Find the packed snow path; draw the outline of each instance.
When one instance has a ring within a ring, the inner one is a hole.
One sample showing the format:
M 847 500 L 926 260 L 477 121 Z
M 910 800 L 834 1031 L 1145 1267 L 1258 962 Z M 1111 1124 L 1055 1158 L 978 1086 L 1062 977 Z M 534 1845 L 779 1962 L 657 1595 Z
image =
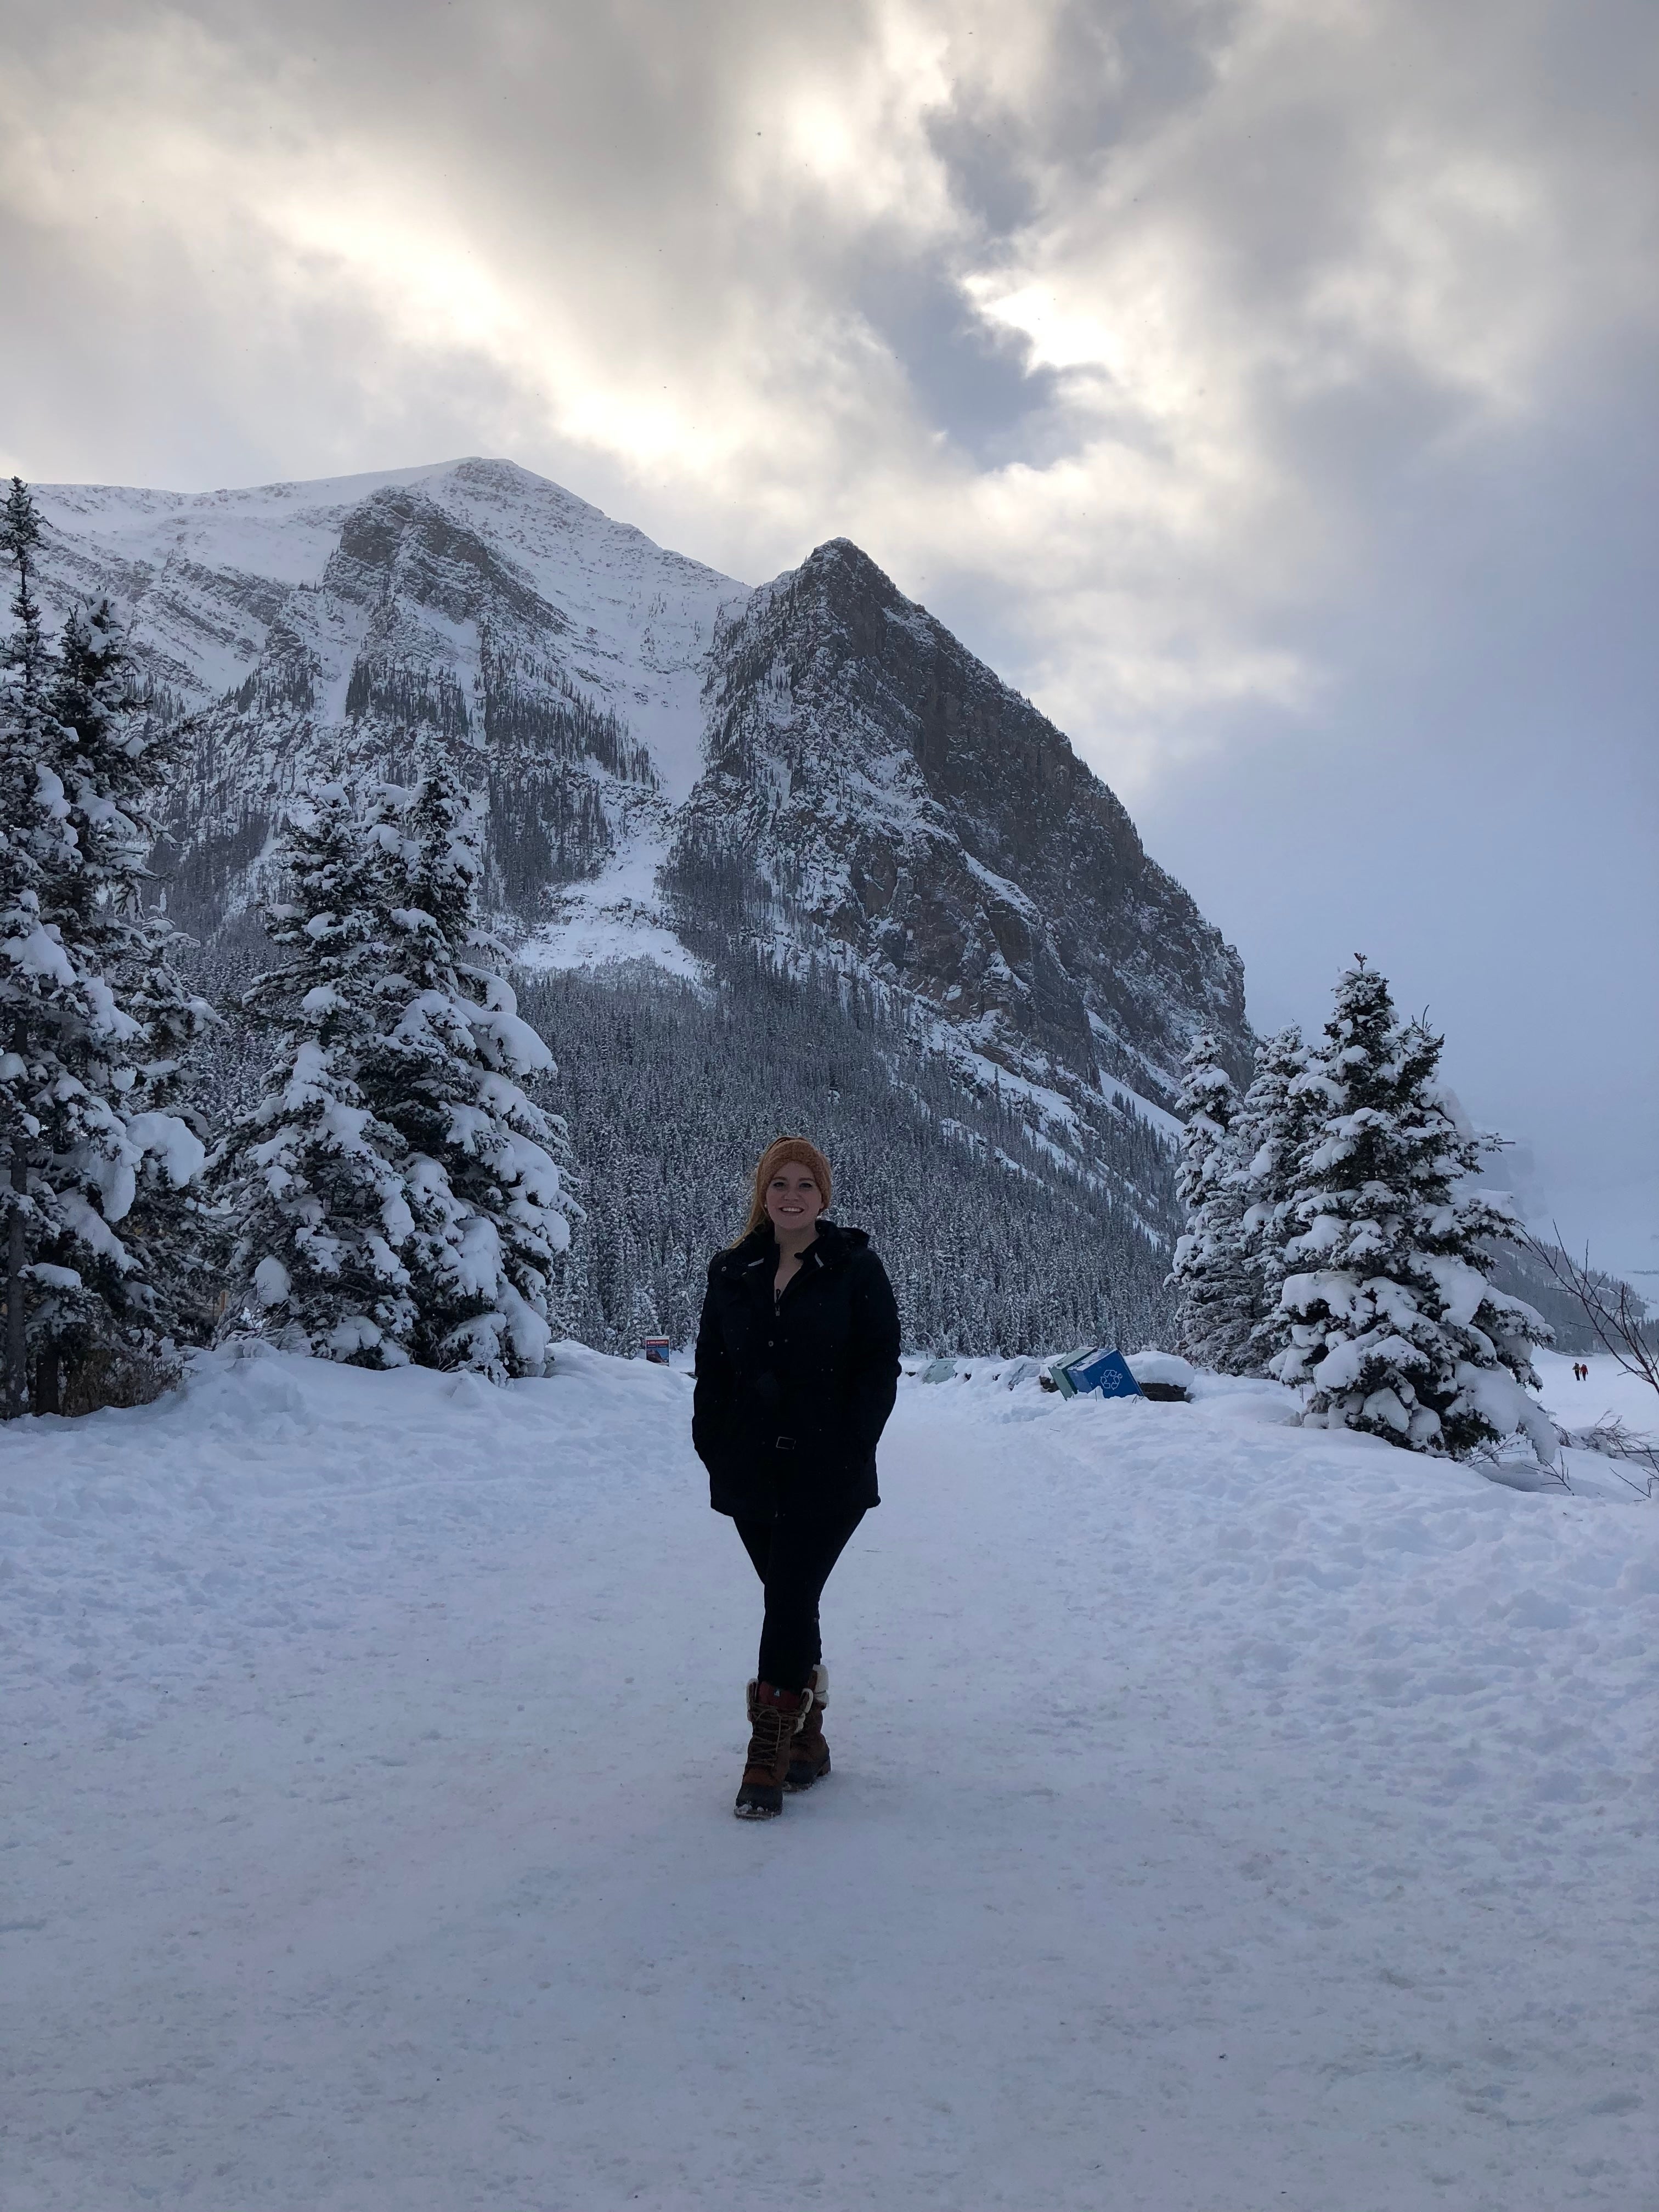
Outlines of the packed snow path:
M 1272 1392 L 1177 1405 L 1060 1403 L 1028 1387 L 906 1384 L 882 1455 L 884 1504 L 854 1539 L 825 1606 L 836 1775 L 763 1826 L 732 1820 L 757 1591 L 730 1526 L 710 1514 L 688 1442 L 686 1379 L 570 1349 L 556 1379 L 503 1392 L 423 1374 L 367 1376 L 278 1358 L 205 1361 L 187 1395 L 139 1413 L 22 1425 L 0 1437 L 9 1654 L 3 1977 L 6 2212 L 601 2212 L 614 2207 L 1090 2208 L 1090 2212 L 1541 2212 L 1656 2204 L 1652 1767 L 1659 1510 L 1515 1492 L 1377 1444 L 1273 1426 Z

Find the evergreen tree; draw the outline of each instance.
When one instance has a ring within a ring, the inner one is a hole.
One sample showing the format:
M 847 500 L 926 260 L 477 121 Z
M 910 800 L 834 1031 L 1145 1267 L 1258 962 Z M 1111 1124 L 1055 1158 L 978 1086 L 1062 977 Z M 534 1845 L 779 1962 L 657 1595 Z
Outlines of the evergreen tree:
M 1182 1347 L 1197 1364 L 1224 1371 L 1242 1371 L 1250 1361 L 1255 1284 L 1246 1263 L 1243 1220 L 1246 1202 L 1238 1139 L 1233 1127 L 1241 1106 L 1232 1079 L 1220 1061 L 1218 1042 L 1211 1034 L 1201 1031 L 1189 1048 L 1178 1109 L 1185 1121 L 1176 1183 L 1187 1215 L 1187 1230 L 1176 1243 L 1170 1281 L 1180 1291 L 1179 1333 Z
M 1310 1075 L 1310 1056 L 1298 1028 L 1293 1024 L 1257 1046 L 1256 1069 L 1235 1125 L 1244 1204 L 1240 1224 L 1245 1267 L 1251 1279 L 1249 1351 L 1240 1371 L 1266 1374 L 1271 1361 L 1289 1343 L 1289 1319 L 1279 1312 L 1279 1298 L 1285 1271 L 1285 1246 L 1299 1228 L 1291 1212 L 1297 1188 L 1296 1172 L 1305 1125 L 1324 1079 L 1316 1071 Z
M 1462 1455 L 1526 1429 L 1541 1456 L 1553 1455 L 1553 1432 L 1522 1386 L 1536 1383 L 1529 1348 L 1549 1334 L 1531 1309 L 1492 1288 L 1491 1243 L 1516 1233 L 1506 1204 L 1471 1182 L 1493 1142 L 1473 1133 L 1437 1081 L 1443 1041 L 1420 1023 L 1398 1025 L 1386 982 L 1360 960 L 1340 980 L 1317 1073 L 1324 1095 L 1299 1146 L 1291 1207 L 1299 1231 L 1287 1242 L 1280 1307 L 1290 1321 L 1290 1344 L 1272 1362 L 1279 1379 L 1302 1388 L 1310 1424 L 1355 1428 L 1418 1450 Z M 1318 1095 L 1304 1074 L 1291 1089 Z
M 48 647 L 33 581 L 42 529 L 27 488 L 14 477 L 0 521 L 0 547 L 15 568 L 15 631 L 4 647 L 0 704 L 0 1085 L 7 1152 L 7 1413 L 57 1409 L 64 1361 L 144 1351 L 155 1342 L 163 1320 L 140 1239 L 130 1246 L 118 1233 L 141 1188 L 175 1194 L 200 1172 L 203 1146 L 186 1122 L 147 1092 L 150 1018 L 142 996 L 158 950 L 140 905 L 151 830 L 145 804 L 161 758 L 137 705 L 120 629 L 106 605 L 72 617 L 58 653 Z
M 441 762 L 409 793 L 386 790 L 374 824 L 389 942 L 375 1036 L 362 1062 L 364 1094 L 401 1143 L 413 1231 L 406 1254 L 417 1319 L 413 1352 L 421 1364 L 477 1370 L 498 1381 L 544 1372 L 569 1240 L 568 1200 L 556 1154 L 563 1150 L 563 1126 L 529 1098 L 518 1079 L 553 1073 L 552 1056 L 542 1038 L 518 1015 L 512 989 L 476 956 L 492 948 L 478 926 L 477 889 L 482 866 L 476 809 Z
M 67 981 L 67 965 L 40 926 L 40 890 L 49 870 L 59 864 L 63 837 L 43 799 L 42 767 L 50 774 L 62 741 L 46 711 L 50 659 L 33 579 L 41 527 L 25 485 L 14 477 L 0 521 L 0 548 L 17 572 L 10 609 L 17 628 L 0 648 L 4 679 L 0 698 L 0 924 L 4 965 L 0 968 L 0 1017 L 3 1018 L 0 1080 L 4 1085 L 7 1200 L 5 1414 L 16 1417 L 27 1405 L 25 1283 L 32 1246 L 37 1242 L 43 1220 L 34 1190 L 40 1125 L 37 1111 L 43 1074 L 33 1049 L 40 1004 L 56 968 Z
M 383 851 L 343 787 L 318 787 L 289 816 L 282 856 L 291 897 L 266 908 L 266 932 L 293 957 L 256 980 L 243 996 L 246 1012 L 279 1041 L 264 1097 L 234 1127 L 215 1164 L 215 1184 L 235 1224 L 226 1327 L 233 1331 L 252 1322 L 284 1346 L 362 1366 L 386 1368 L 410 1364 L 418 1318 L 404 1254 L 416 1231 L 404 1177 L 406 1147 L 398 1131 L 372 1110 L 358 1074 L 382 1016 L 388 957 Z
M 123 1012 L 137 1024 L 127 1065 L 112 1075 L 121 1117 L 139 1152 L 133 1198 L 122 1219 L 121 1237 L 132 1264 L 125 1280 L 125 1304 L 173 1341 L 201 1342 L 210 1331 L 217 1287 L 200 1222 L 200 1176 L 210 1132 L 194 1096 L 192 1048 L 217 1018 L 205 1000 L 185 986 L 173 963 L 186 941 L 161 913 L 144 908 L 143 895 L 153 881 L 146 860 L 157 833 L 153 807 L 158 786 L 176 762 L 181 730 L 155 719 L 140 702 L 127 638 L 107 601 L 71 612 L 58 645 L 51 701 L 52 714 L 70 743 L 63 775 L 69 822 L 76 838 L 80 863 L 63 887 L 88 960 L 97 965 Z

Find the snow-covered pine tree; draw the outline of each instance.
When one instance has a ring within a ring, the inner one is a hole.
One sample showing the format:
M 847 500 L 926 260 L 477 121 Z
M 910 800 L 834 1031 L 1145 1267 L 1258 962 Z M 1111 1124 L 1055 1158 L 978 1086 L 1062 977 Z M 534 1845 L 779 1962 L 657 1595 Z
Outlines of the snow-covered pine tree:
M 1250 1359 L 1254 1282 L 1246 1264 L 1242 1225 L 1245 1201 L 1240 1152 L 1232 1127 L 1241 1105 L 1231 1078 L 1220 1061 L 1218 1042 L 1209 1032 L 1200 1032 L 1188 1048 L 1178 1109 L 1184 1121 L 1176 1181 L 1177 1194 L 1187 1212 L 1187 1231 L 1177 1241 L 1170 1282 L 1180 1291 L 1179 1329 L 1182 1348 L 1196 1364 L 1224 1371 L 1242 1371 Z
M 265 929 L 292 957 L 254 981 L 243 998 L 251 1018 L 276 1033 L 280 1045 L 264 1097 L 233 1129 L 214 1162 L 213 1184 L 234 1224 L 224 1330 L 234 1334 L 252 1324 L 283 1346 L 357 1365 L 386 1369 L 410 1363 L 418 1317 L 403 1253 L 415 1234 L 404 1175 L 405 1147 L 397 1130 L 371 1109 L 358 1075 L 384 1012 L 390 955 L 383 846 L 348 790 L 336 784 L 316 787 L 289 814 L 282 858 L 289 897 L 266 907 Z
M 544 1373 L 569 1238 L 568 1200 L 558 1161 L 565 1146 L 563 1125 L 530 1100 L 518 1078 L 553 1072 L 553 1058 L 543 1039 L 518 1015 L 512 989 L 477 957 L 492 947 L 478 925 L 479 832 L 476 810 L 447 763 L 435 759 L 412 790 L 385 792 L 375 825 L 392 939 L 375 1038 L 362 1061 L 364 1095 L 401 1139 L 413 1230 L 406 1254 L 418 1318 L 411 1348 L 420 1364 L 476 1370 L 497 1381 Z
M 139 906 L 150 826 L 143 807 L 158 763 L 134 694 L 119 628 L 106 606 L 71 619 L 59 653 L 48 647 L 33 582 L 42 528 L 27 488 L 14 477 L 0 520 L 0 549 L 15 568 L 15 630 L 4 647 L 0 702 L 0 1093 L 7 1154 L 7 1413 L 57 1409 L 64 1361 L 139 1356 L 153 1346 L 160 1323 L 154 1284 L 116 1229 L 129 1216 L 142 1180 L 175 1194 L 201 1170 L 202 1146 L 185 1121 L 145 1096 L 149 1028 L 136 998 L 153 945 Z
M 1460 1455 L 1525 1430 L 1540 1458 L 1553 1456 L 1553 1431 L 1523 1386 L 1536 1385 L 1529 1350 L 1549 1333 L 1531 1309 L 1492 1287 L 1490 1243 L 1516 1233 L 1506 1202 L 1471 1181 L 1495 1141 L 1475 1135 L 1437 1079 L 1443 1041 L 1421 1023 L 1398 1025 L 1386 981 L 1359 959 L 1340 979 L 1319 1066 L 1328 1094 L 1323 1110 L 1313 1112 L 1297 1157 L 1292 1210 L 1301 1231 L 1287 1243 L 1281 1307 L 1291 1321 L 1290 1344 L 1272 1363 L 1279 1379 L 1302 1388 L 1310 1424 L 1355 1428 L 1414 1449 Z
M 5 1413 L 10 1419 L 25 1412 L 28 1398 L 25 1289 L 30 1252 L 41 1226 L 30 1184 L 38 1152 L 37 1074 L 31 1049 L 45 969 L 56 964 L 40 926 L 40 889 L 63 839 L 40 804 L 40 766 L 55 757 L 62 742 L 46 712 L 50 658 L 32 579 L 42 530 L 25 485 L 14 477 L 0 521 L 0 548 L 17 574 L 10 608 L 17 628 L 0 648 L 4 679 L 0 696 L 0 910 L 4 964 L 0 969 L 0 1049 L 5 1110 L 6 1275 Z
M 59 641 L 51 702 L 53 716 L 71 743 L 62 778 L 81 864 L 69 881 L 80 937 L 123 1010 L 137 1025 L 126 1062 L 115 1079 L 118 1109 L 140 1154 L 131 1205 L 121 1219 L 121 1239 L 133 1263 L 124 1285 L 129 1308 L 174 1342 L 201 1342 L 209 1334 L 217 1287 L 199 1223 L 200 1178 L 210 1132 L 192 1095 L 191 1048 L 217 1018 L 205 1000 L 185 986 L 173 963 L 185 940 L 163 915 L 142 903 L 152 878 L 146 860 L 156 836 L 154 797 L 178 753 L 178 726 L 158 721 L 142 702 L 125 634 L 107 601 L 72 611 Z
M 1241 1225 L 1243 1265 L 1252 1280 L 1249 1354 L 1241 1371 L 1265 1373 L 1272 1358 L 1289 1343 L 1289 1320 L 1278 1309 L 1285 1272 L 1284 1246 L 1301 1226 L 1291 1214 L 1303 1133 L 1322 1079 L 1310 1073 L 1311 1057 L 1297 1027 L 1293 1024 L 1258 1044 L 1255 1072 L 1234 1124 L 1233 1133 L 1241 1162 L 1243 1206 Z

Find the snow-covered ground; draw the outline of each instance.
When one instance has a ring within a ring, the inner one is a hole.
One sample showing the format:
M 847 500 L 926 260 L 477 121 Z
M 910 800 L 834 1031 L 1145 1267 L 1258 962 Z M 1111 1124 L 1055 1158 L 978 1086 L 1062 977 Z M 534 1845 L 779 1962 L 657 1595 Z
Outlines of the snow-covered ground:
M 1543 2212 L 1659 2203 L 1654 2051 L 1659 1507 L 1499 1486 L 1372 1442 L 1284 1427 L 1282 1393 L 1243 1386 L 1182 1405 L 1060 1401 L 967 1361 L 967 1380 L 905 1384 L 882 1457 L 886 1501 L 855 1538 L 826 1601 L 836 1775 L 769 1826 L 732 1820 L 757 1593 L 730 1526 L 710 1514 L 688 1440 L 686 1378 L 570 1348 L 556 1378 L 503 1391 L 418 1372 L 371 1376 L 276 1358 L 204 1359 L 187 1392 L 150 1409 L 0 1433 L 8 1781 L 3 1961 L 6 2211 L 428 2212 L 775 2206 L 1245 2212 Z
M 1534 1356 L 1541 1380 L 1540 1400 L 1559 1424 L 1577 1432 L 1607 1419 L 1620 1419 L 1629 1430 L 1647 1435 L 1659 1430 L 1659 1397 L 1638 1376 L 1620 1368 L 1612 1358 L 1599 1354 L 1579 1364 L 1570 1355 L 1540 1350 Z M 1590 1371 L 1582 1382 L 1572 1376 L 1574 1364 L 1585 1364 Z

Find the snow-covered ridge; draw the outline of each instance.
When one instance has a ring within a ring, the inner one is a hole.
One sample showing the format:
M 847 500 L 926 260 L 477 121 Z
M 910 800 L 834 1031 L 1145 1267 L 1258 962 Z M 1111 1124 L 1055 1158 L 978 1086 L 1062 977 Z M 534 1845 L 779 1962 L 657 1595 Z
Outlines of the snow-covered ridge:
M 680 556 L 513 463 L 473 458 L 435 465 L 192 495 L 112 487 L 40 487 L 48 534 L 43 592 L 53 613 L 106 592 L 125 615 L 152 678 L 196 717 L 164 822 L 172 909 L 186 927 L 208 938 L 249 908 L 268 869 L 272 824 L 307 781 L 361 766 L 408 779 L 421 743 L 441 743 L 488 792 L 487 902 L 532 969 L 643 960 L 681 977 L 703 973 L 685 939 L 763 953 L 786 975 L 832 972 L 880 992 L 974 1080 L 981 1069 L 1044 1115 L 1063 1149 L 1086 1122 L 1110 1150 L 1125 1111 L 1166 1133 L 1181 1055 L 1195 1029 L 1213 1029 L 1242 1069 L 1249 1052 L 1240 963 L 1176 884 L 1147 859 L 1122 808 L 1041 716 L 844 539 L 757 591 Z
M 538 594 L 565 641 L 568 673 L 594 704 L 616 710 L 648 749 L 666 791 L 682 798 L 699 773 L 702 665 L 719 612 L 745 599 L 748 587 L 668 550 L 554 483 L 505 460 L 468 459 L 337 478 L 187 495 L 119 487 L 35 486 L 36 503 L 58 539 L 47 564 L 46 586 L 58 611 L 94 584 L 110 589 L 131 620 L 136 641 L 196 705 L 232 690 L 256 668 L 294 590 L 322 591 L 347 519 L 380 493 L 410 491 L 477 536 Z M 478 677 L 477 617 L 453 627 L 447 664 L 470 685 Z M 226 623 L 226 599 L 238 603 L 235 623 Z

